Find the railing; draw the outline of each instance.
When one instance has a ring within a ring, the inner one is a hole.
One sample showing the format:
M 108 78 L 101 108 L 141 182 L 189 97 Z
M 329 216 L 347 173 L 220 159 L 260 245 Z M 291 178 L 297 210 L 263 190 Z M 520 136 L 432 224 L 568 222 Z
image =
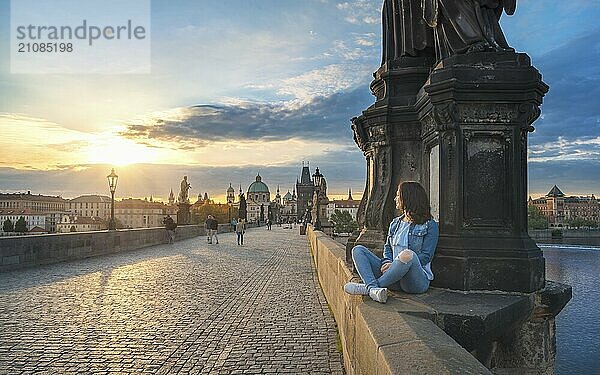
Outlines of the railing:
M 141 228 L 110 231 L 99 231 L 50 234 L 31 236 L 13 236 L 0 238 L 0 272 L 23 268 L 72 260 L 139 249 L 145 247 L 166 243 L 167 235 L 164 228 Z M 205 234 L 204 229 L 199 226 L 189 225 L 176 228 L 176 240 L 182 240 Z
M 13 236 L 0 237 L 0 272 L 91 257 L 101 255 L 123 252 L 166 243 L 169 241 L 164 227 L 155 227 L 153 228 L 143 228 L 125 229 L 110 231 L 105 230 L 99 231 Z M 205 227 L 197 225 L 183 225 L 176 228 L 175 241 L 206 235 Z M 229 224 L 219 224 L 218 233 L 233 232 L 234 228 Z M 247 224 L 247 228 L 255 228 L 257 224 Z

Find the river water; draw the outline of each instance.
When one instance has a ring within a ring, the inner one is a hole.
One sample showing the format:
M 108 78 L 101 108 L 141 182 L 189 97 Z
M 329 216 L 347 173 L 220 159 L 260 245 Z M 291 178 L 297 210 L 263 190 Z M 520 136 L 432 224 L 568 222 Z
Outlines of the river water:
M 596 375 L 600 374 L 600 242 L 589 245 L 542 244 L 538 244 L 543 251 L 546 261 L 546 278 L 555 281 L 571 285 L 573 289 L 573 298 L 559 314 L 556 319 L 556 333 L 557 343 L 556 374 L 592 374 Z

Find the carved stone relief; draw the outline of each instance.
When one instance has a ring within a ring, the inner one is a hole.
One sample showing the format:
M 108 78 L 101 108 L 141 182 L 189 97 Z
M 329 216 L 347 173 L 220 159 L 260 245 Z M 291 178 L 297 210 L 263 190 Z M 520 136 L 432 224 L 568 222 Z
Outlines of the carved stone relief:
M 469 103 L 465 104 L 461 104 L 458 108 L 458 117 L 461 122 L 474 123 L 509 123 L 517 120 L 518 116 L 517 107 L 515 104 L 478 103 L 477 103 Z

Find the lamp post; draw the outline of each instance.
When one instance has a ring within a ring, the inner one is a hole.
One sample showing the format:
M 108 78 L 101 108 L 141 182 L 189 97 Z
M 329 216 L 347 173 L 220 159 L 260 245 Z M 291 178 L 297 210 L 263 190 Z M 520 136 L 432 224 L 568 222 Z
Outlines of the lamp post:
M 320 193 L 323 176 L 320 172 L 318 167 L 317 166 L 315 174 L 313 174 L 313 179 L 315 187 L 316 201 L 316 211 L 315 226 L 315 230 L 321 230 L 320 213 Z
M 315 226 L 315 230 L 321 230 L 320 211 L 320 200 L 318 196 L 317 195 L 316 210 L 316 215 Z
M 114 167 L 111 172 L 107 177 L 111 194 L 111 216 L 108 227 L 109 230 L 116 230 L 116 224 L 114 216 L 114 197 L 118 180 L 118 175 L 115 174 L 115 172 Z
M 232 225 L 231 210 L 232 204 L 231 202 L 228 202 L 228 222 L 231 227 Z

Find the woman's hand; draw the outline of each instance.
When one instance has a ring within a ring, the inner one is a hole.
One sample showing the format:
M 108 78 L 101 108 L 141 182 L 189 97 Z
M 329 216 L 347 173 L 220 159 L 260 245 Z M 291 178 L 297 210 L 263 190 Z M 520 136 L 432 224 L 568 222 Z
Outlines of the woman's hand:
M 381 269 L 381 273 L 383 274 L 388 270 L 391 265 L 391 263 L 386 263 L 382 265 L 380 271 Z

